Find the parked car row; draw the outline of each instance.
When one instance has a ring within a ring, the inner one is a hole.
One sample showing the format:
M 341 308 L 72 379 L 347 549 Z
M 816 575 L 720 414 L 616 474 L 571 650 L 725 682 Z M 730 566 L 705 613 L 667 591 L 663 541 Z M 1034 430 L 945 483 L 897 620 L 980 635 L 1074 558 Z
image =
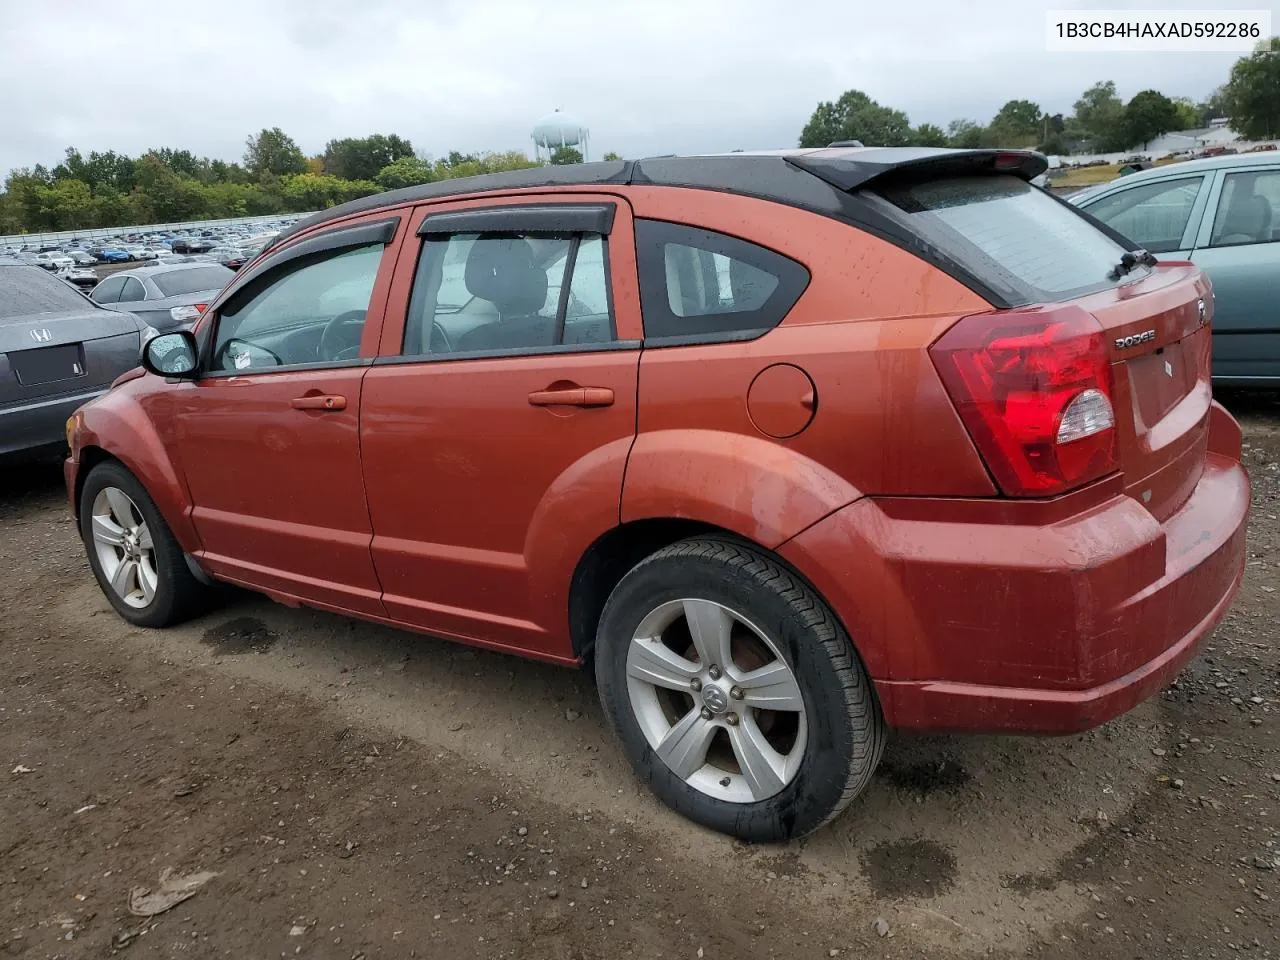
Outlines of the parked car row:
M 294 220 L 285 218 L 262 229 L 260 224 L 252 231 L 242 227 L 222 226 L 177 233 L 132 233 L 98 240 L 73 239 L 62 245 L 20 245 L 0 249 L 0 256 L 8 256 L 56 271 L 71 265 L 86 266 L 98 263 L 116 263 L 157 261 L 172 255 L 204 255 L 216 252 L 215 260 L 238 260 L 243 263 L 245 254 L 254 255 Z

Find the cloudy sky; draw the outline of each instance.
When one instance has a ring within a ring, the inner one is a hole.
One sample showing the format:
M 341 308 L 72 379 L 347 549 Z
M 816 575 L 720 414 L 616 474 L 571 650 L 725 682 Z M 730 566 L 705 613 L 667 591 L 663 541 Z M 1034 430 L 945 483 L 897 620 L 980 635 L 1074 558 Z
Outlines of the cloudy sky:
M 1007 98 L 1031 98 L 1049 112 L 1067 112 L 1085 86 L 1112 78 L 1125 98 L 1144 88 L 1199 98 L 1224 81 L 1238 53 L 1046 53 L 1045 10 L 1064 7 L 1267 8 L 1280 27 L 1280 0 L 1161 2 L 1038 0 L 555 0 L 166 0 L 154 3 L 0 1 L 0 174 L 15 166 L 57 162 L 67 146 L 134 153 L 169 145 L 228 160 L 241 157 L 246 135 L 265 126 L 281 126 L 309 153 L 319 153 L 328 138 L 395 132 L 431 154 L 530 148 L 529 131 L 539 117 L 557 107 L 579 116 L 591 128 L 593 153 L 616 149 L 626 156 L 791 146 L 816 103 L 854 87 L 907 113 L 914 124 L 966 117 L 985 122 Z

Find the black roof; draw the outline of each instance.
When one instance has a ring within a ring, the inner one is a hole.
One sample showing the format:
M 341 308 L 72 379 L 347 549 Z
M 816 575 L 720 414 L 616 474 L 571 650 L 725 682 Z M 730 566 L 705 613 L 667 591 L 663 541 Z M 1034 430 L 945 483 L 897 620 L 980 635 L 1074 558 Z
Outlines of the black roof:
M 1030 180 L 1047 169 L 1047 158 L 1035 152 L 1020 150 L 964 150 L 920 147 L 872 148 L 829 147 L 823 148 L 681 157 L 673 156 L 626 161 L 606 161 L 567 165 L 552 165 L 470 177 L 449 179 L 380 193 L 345 203 L 308 217 L 279 234 L 271 246 L 315 225 L 359 213 L 412 202 L 487 192 L 549 186 L 598 186 L 644 184 L 701 188 L 769 199 L 835 216 L 847 211 L 843 196 L 889 174 L 908 176 L 927 173 L 931 176 L 995 169 Z

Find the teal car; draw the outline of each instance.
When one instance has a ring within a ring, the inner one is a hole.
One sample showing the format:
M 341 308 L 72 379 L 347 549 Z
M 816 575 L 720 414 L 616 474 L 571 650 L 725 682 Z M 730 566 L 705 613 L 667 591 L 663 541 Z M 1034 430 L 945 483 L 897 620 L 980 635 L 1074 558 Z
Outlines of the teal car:
M 1214 157 L 1172 164 L 1129 175 L 1065 198 L 1163 260 L 1192 260 L 1208 274 L 1214 287 L 1213 342 L 1213 380 L 1237 385 L 1280 387 L 1280 151 Z

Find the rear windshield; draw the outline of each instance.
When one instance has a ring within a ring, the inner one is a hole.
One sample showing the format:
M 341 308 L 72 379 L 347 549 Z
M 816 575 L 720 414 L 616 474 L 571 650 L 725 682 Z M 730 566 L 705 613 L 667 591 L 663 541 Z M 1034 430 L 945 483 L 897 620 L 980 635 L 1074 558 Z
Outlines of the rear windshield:
M 1126 249 L 1071 208 L 1023 180 L 1011 175 L 989 175 L 933 180 L 886 188 L 881 195 L 908 215 L 914 231 L 1012 303 L 1049 302 L 1073 298 L 1117 283 L 1107 275 L 1116 267 Z
M 0 266 L 0 322 L 48 312 L 81 312 L 94 309 L 95 305 L 68 284 L 37 266 Z
M 158 273 L 151 278 L 165 297 L 179 296 L 203 291 L 220 290 L 236 274 L 230 269 L 217 264 L 209 266 Z

